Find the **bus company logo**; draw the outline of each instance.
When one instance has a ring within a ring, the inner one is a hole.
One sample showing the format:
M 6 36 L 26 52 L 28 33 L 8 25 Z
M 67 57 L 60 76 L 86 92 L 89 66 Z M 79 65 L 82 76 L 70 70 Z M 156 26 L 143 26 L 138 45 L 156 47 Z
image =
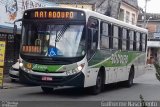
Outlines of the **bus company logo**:
M 32 67 L 32 65 L 33 64 L 30 63 L 26 64 L 26 67 L 29 69 L 33 68 Z
M 33 68 L 31 69 L 36 70 L 40 70 L 44 71 L 47 70 L 47 66 L 43 65 L 38 65 L 37 64 L 33 65 Z
M 116 54 L 112 54 L 111 61 L 112 59 L 112 64 L 116 64 L 115 63 L 119 64 L 123 64 L 126 63 L 124 64 L 128 63 L 128 55 L 124 55 Z

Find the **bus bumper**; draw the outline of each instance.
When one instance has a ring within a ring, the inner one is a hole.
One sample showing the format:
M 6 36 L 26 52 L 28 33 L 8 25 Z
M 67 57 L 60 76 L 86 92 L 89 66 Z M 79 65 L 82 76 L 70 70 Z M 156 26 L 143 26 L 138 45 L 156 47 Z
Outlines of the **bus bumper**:
M 45 81 L 47 80 L 42 80 L 42 77 L 45 77 L 41 75 L 35 75 L 27 73 L 20 69 L 20 76 L 24 75 L 22 76 L 25 77 L 26 80 L 35 84 L 48 87 L 52 87 L 63 86 L 73 86 L 80 87 L 84 87 L 84 81 L 85 77 L 83 73 L 81 72 L 78 73 L 73 75 L 65 76 L 48 76 L 53 79 L 51 80 L 49 80 Z

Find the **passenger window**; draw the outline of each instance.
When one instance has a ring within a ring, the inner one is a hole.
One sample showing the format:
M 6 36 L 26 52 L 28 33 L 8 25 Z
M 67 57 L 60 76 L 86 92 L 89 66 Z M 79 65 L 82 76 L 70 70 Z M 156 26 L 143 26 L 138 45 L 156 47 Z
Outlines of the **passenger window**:
M 134 31 L 130 31 L 129 35 L 130 39 L 130 50 L 133 50 L 133 46 L 134 36 Z
M 100 44 L 100 48 L 103 49 L 108 49 L 109 47 L 109 42 L 108 29 L 108 24 L 106 23 L 101 23 L 101 36 L 100 40 L 101 40 Z
M 130 32 L 131 31 L 127 30 L 127 45 L 126 46 L 127 50 L 130 50 Z
M 118 30 L 119 30 L 117 26 L 114 26 L 113 29 L 113 47 L 114 49 L 118 49 Z
M 142 34 L 142 51 L 145 51 L 146 48 L 146 44 L 145 46 L 146 42 L 146 34 Z
M 136 51 L 136 32 L 134 32 L 134 34 L 133 38 L 134 36 L 133 41 L 133 50 Z
M 139 44 L 140 42 L 139 51 L 142 51 L 142 33 L 140 33 L 140 39 Z
M 122 45 L 122 50 L 126 50 L 126 47 L 127 43 L 126 45 L 127 34 L 127 30 L 125 29 L 123 29 L 123 31 L 122 38 L 123 36 Z
M 122 35 L 122 29 L 123 28 L 119 27 L 118 38 L 118 49 L 121 49 L 122 51 L 122 38 L 123 40 Z
M 138 31 L 136 34 L 136 50 L 139 51 L 140 43 L 140 33 Z
M 94 54 L 97 48 L 98 44 L 98 29 L 99 25 L 98 20 L 97 20 L 93 18 L 89 18 L 88 25 L 88 59 L 90 59 Z

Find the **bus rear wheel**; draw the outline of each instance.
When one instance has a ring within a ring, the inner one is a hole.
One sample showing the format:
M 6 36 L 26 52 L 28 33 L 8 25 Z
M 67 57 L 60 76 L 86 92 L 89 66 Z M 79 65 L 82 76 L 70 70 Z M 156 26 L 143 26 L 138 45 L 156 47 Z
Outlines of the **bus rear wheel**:
M 95 95 L 100 93 L 102 89 L 103 83 L 103 78 L 102 73 L 99 72 L 96 80 L 96 85 L 92 87 L 91 88 L 91 94 L 94 94 Z
M 134 74 L 134 70 L 135 69 L 131 68 L 128 79 L 129 80 L 125 81 L 126 87 L 130 88 L 133 84 Z
M 49 87 L 45 87 L 41 86 L 42 91 L 45 93 L 52 93 L 54 90 L 54 88 Z

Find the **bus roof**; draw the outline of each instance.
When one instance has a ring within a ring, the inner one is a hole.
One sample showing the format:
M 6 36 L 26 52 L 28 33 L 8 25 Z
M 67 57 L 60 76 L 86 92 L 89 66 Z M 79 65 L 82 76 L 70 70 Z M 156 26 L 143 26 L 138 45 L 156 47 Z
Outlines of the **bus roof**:
M 135 25 L 129 24 L 124 22 L 108 16 L 101 14 L 97 12 L 86 9 L 77 8 L 67 7 L 60 7 L 57 6 L 53 7 L 46 7 L 36 8 L 25 10 L 27 11 L 37 9 L 70 9 L 84 11 L 86 14 L 87 12 L 86 17 L 90 18 L 88 17 L 94 17 L 100 19 L 105 21 L 103 22 L 107 21 L 105 22 L 110 22 L 110 23 L 118 25 L 123 27 L 132 29 L 138 31 L 145 32 L 143 33 L 148 33 L 148 30 L 141 27 L 139 27 Z

